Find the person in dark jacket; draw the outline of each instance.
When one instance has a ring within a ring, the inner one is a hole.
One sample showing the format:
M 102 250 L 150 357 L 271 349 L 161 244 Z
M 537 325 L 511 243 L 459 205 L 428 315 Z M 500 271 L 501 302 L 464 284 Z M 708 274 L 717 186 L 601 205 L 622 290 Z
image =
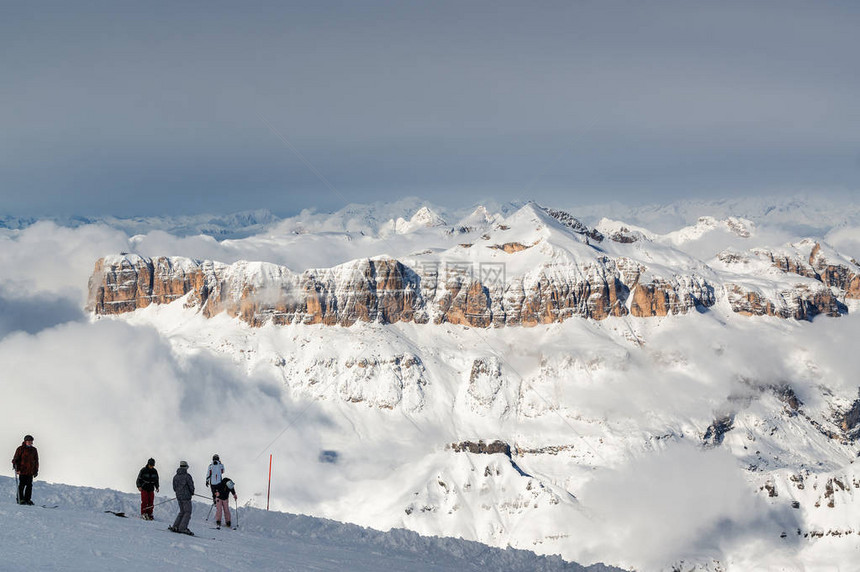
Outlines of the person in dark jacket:
M 39 465 L 39 461 L 37 449 L 33 445 L 34 438 L 30 435 L 25 435 L 22 445 L 17 448 L 12 460 L 13 469 L 18 477 L 18 503 L 22 505 L 34 505 L 31 499 L 33 479 L 38 475 Z
M 192 477 L 188 472 L 189 464 L 185 461 L 181 461 L 173 479 L 173 487 L 179 506 L 179 513 L 176 518 L 174 524 L 168 528 L 174 532 L 187 534 L 193 536 L 193 532 L 188 529 L 192 511 L 192 499 L 194 492 L 194 485 Z
M 229 507 L 229 495 L 232 494 L 235 500 L 237 497 L 234 482 L 225 476 L 223 476 L 218 485 L 214 486 L 213 489 L 215 492 L 216 520 L 216 524 L 219 529 L 221 525 L 222 513 L 225 518 L 227 527 L 231 528 L 231 515 Z
M 136 485 L 141 494 L 141 518 L 148 520 L 153 520 L 153 509 L 155 496 L 155 492 L 159 491 L 159 476 L 155 466 L 155 460 L 151 457 L 147 462 L 146 466 L 140 470 L 136 481 Z

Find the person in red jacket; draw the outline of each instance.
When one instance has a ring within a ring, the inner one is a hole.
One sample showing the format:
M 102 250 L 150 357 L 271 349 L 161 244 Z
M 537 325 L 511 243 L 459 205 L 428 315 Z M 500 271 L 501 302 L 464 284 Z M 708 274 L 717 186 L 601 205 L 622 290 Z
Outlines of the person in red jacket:
M 22 445 L 17 448 L 12 460 L 13 469 L 18 477 L 18 503 L 22 505 L 34 505 L 31 499 L 33 479 L 38 475 L 39 465 L 39 461 L 37 449 L 33 445 L 34 438 L 30 435 L 25 435 Z

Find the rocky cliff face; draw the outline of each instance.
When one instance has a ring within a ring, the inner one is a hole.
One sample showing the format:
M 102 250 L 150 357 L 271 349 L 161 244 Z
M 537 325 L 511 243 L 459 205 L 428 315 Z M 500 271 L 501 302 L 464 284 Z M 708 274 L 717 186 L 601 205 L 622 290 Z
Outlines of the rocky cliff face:
M 735 312 L 746 315 L 762 315 L 800 319 L 810 319 L 819 314 L 838 316 L 845 312 L 844 300 L 860 299 L 860 275 L 855 262 L 840 259 L 836 253 L 826 252 L 819 242 L 802 241 L 791 251 L 775 251 L 764 249 L 754 249 L 747 255 L 731 252 L 720 253 L 719 259 L 734 268 L 742 268 L 758 261 L 764 262 L 785 276 L 782 285 L 772 285 L 768 288 L 730 282 L 726 283 L 726 290 L 731 307 Z M 797 276 L 806 280 L 792 280 L 791 276 Z
M 795 256 L 759 249 L 753 252 L 761 257 L 770 259 L 775 267 L 787 273 L 792 273 L 819 281 L 826 286 L 841 290 L 848 299 L 860 299 L 860 276 L 856 271 L 856 264 L 832 260 L 832 254 L 828 257 L 820 243 L 814 242 L 812 246 L 808 257 Z
M 842 307 L 838 300 L 830 290 L 826 288 L 811 289 L 805 285 L 801 285 L 789 290 L 780 290 L 769 298 L 760 292 L 748 289 L 736 284 L 727 285 L 728 298 L 733 311 L 742 315 L 755 316 L 773 316 L 783 318 L 793 318 L 799 320 L 808 320 L 820 314 L 836 317 L 842 315 Z
M 120 314 L 155 304 L 169 303 L 188 294 L 186 307 L 198 307 L 207 318 L 224 311 L 254 326 L 270 321 L 276 324 L 299 323 L 349 326 L 358 321 L 390 323 L 400 321 L 427 322 L 427 315 L 421 311 L 419 277 L 413 272 L 393 259 L 363 260 L 334 269 L 310 270 L 298 275 L 274 264 L 240 262 L 233 265 L 175 257 L 146 258 L 134 255 L 123 255 L 98 260 L 90 280 L 88 309 L 98 314 Z
M 819 314 L 838 316 L 846 310 L 841 299 L 860 298 L 860 277 L 851 266 L 828 261 L 816 244 L 805 261 L 767 251 L 753 251 L 753 255 L 766 261 L 783 273 L 799 276 L 806 281 L 777 288 L 761 288 L 744 281 L 719 283 L 698 274 L 655 275 L 643 265 L 630 259 L 599 256 L 590 262 L 576 265 L 547 264 L 523 275 L 487 281 L 453 268 L 414 269 L 392 258 L 361 259 L 333 268 L 294 273 L 283 267 L 266 263 L 239 262 L 232 265 L 174 257 L 146 258 L 134 255 L 107 256 L 96 263 L 90 282 L 89 310 L 101 315 L 120 314 L 155 304 L 166 304 L 187 296 L 185 306 L 199 308 L 207 318 L 223 311 L 252 325 L 301 323 L 349 326 L 357 322 L 382 322 L 448 323 L 476 327 L 532 326 L 560 322 L 574 317 L 600 320 L 612 316 L 652 317 L 681 314 L 715 305 L 719 296 L 725 295 L 732 310 L 740 314 L 808 320 Z M 750 261 L 739 254 L 724 253 L 720 259 L 736 267 Z
M 713 286 L 701 277 L 645 280 L 640 268 L 632 271 L 623 263 L 605 257 L 582 267 L 564 269 L 544 267 L 522 276 L 487 283 L 455 270 L 417 271 L 396 260 L 388 258 L 358 260 L 332 269 L 310 270 L 298 274 L 273 264 L 240 262 L 232 265 L 181 258 L 144 258 L 133 254 L 101 258 L 96 264 L 90 282 L 89 310 L 101 315 L 120 314 L 155 304 L 170 303 L 187 295 L 186 306 L 199 308 L 207 318 L 224 311 L 256 327 L 268 322 L 277 324 L 300 323 L 350 326 L 358 321 L 388 323 L 403 322 L 460 324 L 473 327 L 532 326 L 557 322 L 574 317 L 600 319 L 614 315 L 655 316 L 684 313 L 697 306 L 710 306 L 715 302 Z
M 195 292 L 194 301 L 204 301 L 208 299 L 210 286 L 207 282 L 207 277 L 214 274 L 214 263 L 200 263 L 186 259 L 161 257 L 149 259 L 133 256 L 122 256 L 97 260 L 89 285 L 90 292 L 88 309 L 100 314 L 118 314 L 132 311 L 153 304 L 163 304 L 172 302 L 190 292 Z M 212 267 L 212 271 L 206 272 L 207 267 Z
M 712 267 L 660 242 L 652 235 L 615 224 L 606 227 L 607 234 L 589 228 L 569 214 L 529 204 L 501 222 L 484 220 L 473 241 L 445 251 L 429 249 L 419 255 L 431 255 L 410 265 L 390 257 L 357 259 L 339 266 L 295 273 L 276 264 L 240 261 L 231 265 L 176 257 L 111 256 L 97 261 L 90 282 L 89 309 L 97 314 L 119 314 L 184 298 L 186 306 L 199 309 L 208 318 L 223 311 L 252 325 L 301 323 L 349 326 L 359 322 L 390 323 L 447 323 L 475 327 L 533 326 L 561 322 L 572 317 L 600 320 L 613 316 L 654 317 L 683 314 L 713 306 L 722 298 L 736 314 L 808 320 L 819 314 L 837 316 L 847 311 L 846 300 L 860 298 L 860 266 L 818 242 L 806 239 L 778 250 L 752 249 L 744 252 L 726 251 L 718 255 Z M 474 273 L 473 268 L 487 262 L 488 268 L 502 268 L 501 274 Z M 735 227 L 732 235 L 750 238 Z M 714 220 L 706 228 L 718 226 Z

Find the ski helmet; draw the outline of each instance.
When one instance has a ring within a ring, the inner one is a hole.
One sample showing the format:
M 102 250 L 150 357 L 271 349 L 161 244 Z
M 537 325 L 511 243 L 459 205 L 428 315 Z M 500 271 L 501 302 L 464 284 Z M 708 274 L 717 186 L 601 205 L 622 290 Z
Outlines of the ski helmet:
M 147 462 L 147 464 L 151 466 L 155 466 L 155 462 L 154 458 L 149 458 Z
M 218 454 L 214 454 L 212 460 L 216 462 L 221 460 Z
M 27 436 L 26 434 L 23 440 L 26 442 L 27 441 L 34 441 L 34 440 L 33 436 L 28 434 Z

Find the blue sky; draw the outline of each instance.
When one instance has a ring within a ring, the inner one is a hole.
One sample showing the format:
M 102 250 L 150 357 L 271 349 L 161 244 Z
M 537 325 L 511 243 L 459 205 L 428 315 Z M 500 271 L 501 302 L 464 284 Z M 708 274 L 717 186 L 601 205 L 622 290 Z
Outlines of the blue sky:
M 173 214 L 266 208 L 283 215 L 307 208 L 334 210 L 349 202 L 368 202 L 417 195 L 449 206 L 465 206 L 485 198 L 590 204 L 615 200 L 637 204 L 708 196 L 860 189 L 860 4 L 853 2 L 365 2 L 358 2 L 3 3 L 0 36 L 0 214 Z

